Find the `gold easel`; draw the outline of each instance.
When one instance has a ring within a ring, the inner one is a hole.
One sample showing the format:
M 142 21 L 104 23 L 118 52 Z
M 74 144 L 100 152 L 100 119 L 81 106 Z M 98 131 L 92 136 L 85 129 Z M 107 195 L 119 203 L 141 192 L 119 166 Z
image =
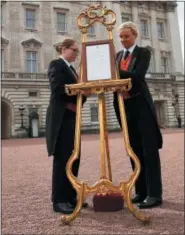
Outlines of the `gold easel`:
M 81 64 L 80 71 L 80 81 L 78 84 L 70 85 L 66 85 L 66 92 L 70 95 L 78 95 L 77 102 L 76 125 L 74 150 L 66 166 L 67 175 L 77 193 L 78 201 L 75 209 L 73 213 L 69 215 L 62 216 L 61 220 L 64 224 L 68 224 L 72 221 L 79 215 L 84 199 L 91 193 L 96 193 L 105 194 L 111 192 L 120 192 L 124 199 L 131 213 L 138 219 L 144 222 L 150 221 L 150 217 L 141 214 L 133 205 L 131 199 L 131 191 L 140 173 L 140 163 L 137 157 L 133 151 L 130 145 L 128 133 L 127 123 L 125 115 L 124 102 L 123 104 L 121 92 L 131 90 L 131 79 L 120 80 L 117 73 L 115 55 L 113 59 L 114 63 L 114 67 L 115 77 L 107 81 L 96 81 L 84 82 L 84 63 Z M 99 115 L 100 133 L 100 144 L 101 166 L 101 176 L 99 181 L 98 181 L 91 187 L 82 181 L 79 181 L 72 173 L 72 166 L 75 160 L 78 158 L 80 149 L 80 142 L 81 132 L 80 134 L 81 122 L 82 95 L 89 95 L 92 94 L 98 94 Z M 124 138 L 127 153 L 133 160 L 135 164 L 135 169 L 127 182 L 121 182 L 118 186 L 114 186 L 112 182 L 112 176 L 110 159 L 108 138 L 106 120 L 105 98 L 104 93 L 109 91 L 117 91 L 118 95 L 118 99 Z M 101 5 L 89 7 L 86 12 L 81 13 L 78 17 L 78 26 L 81 32 L 82 38 L 82 44 L 86 42 L 87 28 L 96 22 L 102 23 L 106 28 L 108 30 L 109 40 L 113 40 L 112 30 L 116 22 L 116 16 L 114 12 Z M 82 24 L 82 19 L 87 18 L 89 22 L 86 24 Z M 106 172 L 106 160 L 108 167 L 108 178 Z M 107 21 L 107 16 L 111 16 L 111 20 Z M 83 61 L 83 52 L 82 54 L 82 63 Z

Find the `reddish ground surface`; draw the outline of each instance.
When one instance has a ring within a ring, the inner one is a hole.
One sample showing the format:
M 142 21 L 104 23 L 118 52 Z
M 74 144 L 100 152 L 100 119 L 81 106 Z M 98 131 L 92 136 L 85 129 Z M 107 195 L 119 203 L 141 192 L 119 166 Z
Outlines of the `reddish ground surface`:
M 45 139 L 24 139 L 6 140 L 2 141 L 2 233 L 5 234 L 101 234 L 184 234 L 184 132 L 177 130 L 163 130 L 164 142 L 164 148 L 160 151 L 162 168 L 163 186 L 163 192 L 164 203 L 161 207 L 141 211 L 153 217 L 150 224 L 144 225 L 134 217 L 130 213 L 125 207 L 123 211 L 107 213 L 94 213 L 92 205 L 92 196 L 87 199 L 90 205 L 89 209 L 83 209 L 78 218 L 69 225 L 71 226 L 65 226 L 60 223 L 60 216 L 62 215 L 53 212 L 50 200 L 51 190 L 51 180 L 52 158 L 47 158 L 45 143 Z M 99 135 L 82 135 L 82 155 L 80 173 L 79 178 L 91 185 L 95 183 L 99 178 L 100 174 Z M 117 184 L 121 181 L 126 181 L 129 177 L 131 173 L 131 169 L 129 160 L 125 152 L 123 139 L 121 133 L 110 133 L 109 137 L 113 179 L 114 183 Z

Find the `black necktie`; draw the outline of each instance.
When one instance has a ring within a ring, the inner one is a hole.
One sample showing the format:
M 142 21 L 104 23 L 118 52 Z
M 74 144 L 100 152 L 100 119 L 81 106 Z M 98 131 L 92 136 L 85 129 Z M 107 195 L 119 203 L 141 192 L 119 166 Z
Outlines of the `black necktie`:
M 124 60 L 126 60 L 130 53 L 127 49 L 124 56 Z

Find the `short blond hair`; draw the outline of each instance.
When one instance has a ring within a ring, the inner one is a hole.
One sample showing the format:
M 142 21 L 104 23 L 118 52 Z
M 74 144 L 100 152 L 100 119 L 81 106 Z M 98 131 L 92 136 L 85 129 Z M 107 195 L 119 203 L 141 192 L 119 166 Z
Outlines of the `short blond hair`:
M 118 31 L 122 31 L 124 28 L 128 28 L 131 29 L 132 33 L 137 37 L 139 32 L 138 31 L 136 24 L 130 21 L 126 22 L 125 22 L 121 24 L 118 28 Z

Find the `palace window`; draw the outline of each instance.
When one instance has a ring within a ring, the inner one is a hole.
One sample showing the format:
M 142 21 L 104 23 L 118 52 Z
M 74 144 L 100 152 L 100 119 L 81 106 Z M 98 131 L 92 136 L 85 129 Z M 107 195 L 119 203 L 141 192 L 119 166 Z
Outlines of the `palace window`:
M 164 73 L 169 73 L 169 62 L 167 57 L 161 57 L 161 72 Z
M 56 21 L 57 25 L 57 32 L 66 32 L 67 28 L 66 17 L 66 13 L 61 12 L 57 12 L 57 19 L 56 17 L 57 23 Z
M 93 106 L 92 105 L 90 109 L 91 121 L 92 123 L 95 122 L 97 123 L 98 121 L 98 107 L 94 105 Z
M 162 22 L 157 22 L 157 29 L 158 35 L 158 39 L 164 39 L 165 34 L 164 33 L 164 23 Z
M 141 34 L 142 37 L 148 37 L 149 36 L 148 27 L 148 21 L 146 20 L 140 20 L 140 24 Z
M 28 8 L 26 9 L 25 10 L 26 24 L 26 28 L 29 29 L 36 29 L 36 10 L 34 9 L 30 9 Z
M 27 51 L 26 54 L 26 69 L 28 73 L 37 73 L 38 69 L 38 63 L 37 56 L 38 58 L 37 53 L 36 51 Z
M 90 35 L 95 35 L 95 27 L 96 26 L 92 25 L 87 29 L 87 34 Z

